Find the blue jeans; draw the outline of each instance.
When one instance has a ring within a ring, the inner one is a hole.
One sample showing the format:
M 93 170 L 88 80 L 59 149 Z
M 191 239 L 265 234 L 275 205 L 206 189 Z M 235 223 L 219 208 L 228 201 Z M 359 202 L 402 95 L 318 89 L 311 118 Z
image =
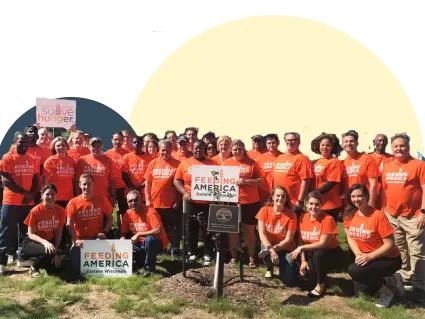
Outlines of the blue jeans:
M 158 254 L 162 251 L 162 240 L 154 236 L 147 236 L 144 242 L 140 243 L 133 244 L 133 256 L 136 263 L 136 267 L 140 267 L 143 265 L 146 270 L 154 271 L 156 266 L 156 258 Z
M 290 262 L 286 259 L 290 257 L 288 252 L 282 250 L 277 252 L 279 259 L 279 278 L 283 284 L 290 287 L 294 286 L 297 276 L 297 272 L 296 265 L 295 261 Z M 273 264 L 271 260 L 271 256 L 269 253 L 263 260 L 265 264 L 268 271 L 271 271 L 273 268 Z
M 24 224 L 25 220 L 33 206 L 22 206 L 3 204 L 1 210 L 0 239 L 0 265 L 7 265 L 7 254 L 11 255 L 15 254 L 16 250 L 21 248 L 23 239 L 25 237 L 28 230 L 28 226 Z

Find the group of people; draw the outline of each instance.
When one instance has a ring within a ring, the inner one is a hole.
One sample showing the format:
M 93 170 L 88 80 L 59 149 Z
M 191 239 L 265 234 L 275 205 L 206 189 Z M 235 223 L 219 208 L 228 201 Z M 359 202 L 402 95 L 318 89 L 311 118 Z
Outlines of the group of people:
M 104 153 L 102 140 L 75 129 L 67 141 L 64 137 L 42 138 L 43 127 L 28 126 L 24 131 L 15 133 L 15 142 L 0 163 L 0 168 L 4 189 L 0 235 L 0 274 L 4 274 L 4 266 L 18 248 L 18 265 L 25 265 L 32 258 L 31 272 L 36 277 L 41 267 L 60 268 L 59 249 L 71 241 L 70 256 L 74 266 L 78 270 L 80 252 L 85 240 L 111 238 L 131 239 L 137 265 L 143 266 L 145 276 L 155 270 L 156 256 L 170 244 L 170 253 L 174 256 L 180 252 L 182 200 L 187 201 L 189 219 L 186 224 L 188 261 L 195 262 L 198 255 L 198 234 L 202 234 L 204 266 L 210 264 L 214 249 L 213 235 L 206 230 L 210 203 L 191 199 L 192 165 L 219 165 L 240 167 L 239 202 L 243 233 L 249 257 L 249 268 L 256 268 L 257 230 L 261 245 L 259 256 L 266 265 L 266 278 L 272 278 L 274 265 L 279 265 L 279 277 L 287 285 L 295 285 L 298 274 L 313 286 L 308 296 L 319 297 L 324 293 L 326 274 L 342 265 L 343 255 L 338 238 L 337 222 L 342 221 L 354 261 L 347 267 L 357 293 L 380 294 L 377 306 L 389 307 L 395 293 L 402 294 L 405 287 L 413 288 L 416 299 L 425 300 L 425 191 L 425 163 L 410 156 L 409 137 L 405 134 L 397 134 L 391 138 L 392 155 L 386 153 L 388 138 L 379 133 L 374 140 L 375 152 L 368 154 L 358 151 L 358 133 L 351 130 L 342 135 L 342 144 L 336 134 L 322 133 L 311 142 L 311 149 L 319 158 L 312 161 L 298 150 L 301 142 L 299 133 L 294 132 L 284 133 L 286 152 L 279 151 L 280 140 L 277 134 L 257 135 L 252 136 L 252 149 L 247 149 L 243 141 L 223 135 L 217 138 L 213 132 L 208 132 L 198 139 L 198 128 L 188 127 L 181 136 L 170 130 L 160 139 L 153 133 L 135 137 L 128 130 L 112 134 L 112 148 Z M 237 263 L 237 234 L 229 234 L 230 263 Z M 116 204 L 119 234 L 111 234 L 112 213 Z M 343 149 L 347 157 L 342 160 L 338 158 Z

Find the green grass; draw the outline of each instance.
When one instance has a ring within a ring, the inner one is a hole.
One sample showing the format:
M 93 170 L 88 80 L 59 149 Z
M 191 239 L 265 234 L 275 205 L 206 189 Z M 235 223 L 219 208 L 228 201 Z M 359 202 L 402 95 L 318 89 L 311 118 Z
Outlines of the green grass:
M 7 299 L 0 300 L 0 318 L 22 318 L 35 319 L 58 318 L 66 305 L 65 303 L 49 302 L 43 298 L 37 298 L 32 300 L 26 305 L 22 305 L 17 302 L 13 300 Z
M 343 223 L 337 223 L 338 231 L 339 234 L 338 234 L 337 238 L 340 243 L 340 247 L 344 250 L 349 250 L 349 245 L 348 245 L 345 231 Z
M 138 296 L 142 298 L 149 296 L 157 292 L 157 287 L 153 283 L 162 277 L 157 275 L 153 275 L 153 276 L 146 278 L 135 276 L 124 278 L 114 278 L 110 277 L 106 278 L 100 278 L 88 277 L 87 279 L 89 284 L 95 285 L 97 290 L 102 291 L 106 291 L 115 293 L 121 295 L 133 295 Z
M 143 316 L 154 317 L 156 318 L 171 314 L 174 315 L 181 313 L 186 305 L 187 304 L 185 300 L 181 298 L 175 298 L 167 301 L 163 303 L 156 300 L 152 295 L 146 298 L 142 298 L 137 300 L 122 295 L 118 301 L 113 305 L 117 313 L 124 314 L 134 315 L 139 314 L 143 314 Z
M 324 318 L 328 316 L 333 315 L 333 316 L 338 315 L 338 312 L 325 308 L 320 308 L 316 306 L 310 305 L 304 306 L 292 305 L 284 304 L 275 297 L 273 297 L 268 301 L 268 305 L 267 309 L 273 313 L 276 317 L 308 319 L 315 318 Z

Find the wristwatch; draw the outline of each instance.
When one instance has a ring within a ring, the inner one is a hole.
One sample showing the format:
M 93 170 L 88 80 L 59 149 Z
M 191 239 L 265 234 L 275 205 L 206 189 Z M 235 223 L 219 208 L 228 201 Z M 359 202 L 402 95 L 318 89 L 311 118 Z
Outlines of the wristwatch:
M 420 212 L 423 214 L 425 214 L 425 209 L 421 209 Z

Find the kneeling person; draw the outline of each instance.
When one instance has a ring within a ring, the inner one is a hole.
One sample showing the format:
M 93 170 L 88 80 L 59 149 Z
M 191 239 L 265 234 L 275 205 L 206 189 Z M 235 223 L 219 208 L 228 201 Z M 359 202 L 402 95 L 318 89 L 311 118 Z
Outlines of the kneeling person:
M 167 246 L 169 242 L 164 230 L 160 216 L 154 208 L 148 207 L 142 203 L 141 195 L 138 191 L 134 190 L 127 193 L 127 202 L 130 209 L 122 216 L 121 233 L 121 239 L 131 238 L 133 245 L 133 255 L 136 262 L 136 267 L 141 267 L 143 264 L 145 270 L 143 274 L 144 276 L 148 276 L 155 270 L 156 264 L 156 256 Z

